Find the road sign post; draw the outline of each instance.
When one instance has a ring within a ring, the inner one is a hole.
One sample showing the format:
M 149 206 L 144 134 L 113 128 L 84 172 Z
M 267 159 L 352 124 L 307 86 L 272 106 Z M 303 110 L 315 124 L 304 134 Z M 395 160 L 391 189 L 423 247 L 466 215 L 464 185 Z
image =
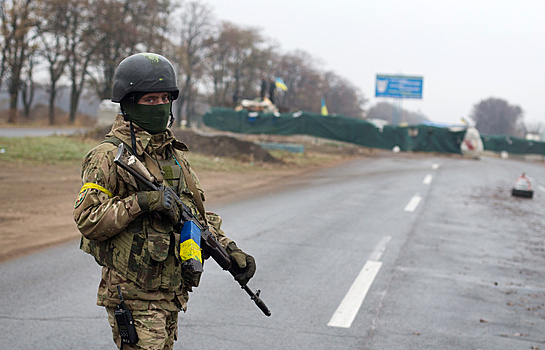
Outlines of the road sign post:
M 376 76 L 375 97 L 389 97 L 394 98 L 394 104 L 392 120 L 392 124 L 396 125 L 401 122 L 402 110 L 402 99 L 408 98 L 417 99 L 422 99 L 423 81 L 423 77 L 418 76 L 390 75 L 378 74 Z

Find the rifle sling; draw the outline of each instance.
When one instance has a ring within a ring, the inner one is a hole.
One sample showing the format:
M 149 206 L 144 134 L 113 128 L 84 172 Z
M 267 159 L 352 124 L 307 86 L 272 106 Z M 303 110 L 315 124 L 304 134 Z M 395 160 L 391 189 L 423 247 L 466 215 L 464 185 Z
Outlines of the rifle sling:
M 198 210 L 206 225 L 207 226 L 206 212 L 205 211 L 204 204 L 202 200 L 200 192 L 197 188 L 195 183 L 184 162 L 181 163 L 176 159 L 181 168 L 187 183 L 187 184 L 193 195 L 194 200 Z
M 208 225 L 207 223 L 206 214 L 203 202 L 199 191 L 196 186 L 196 185 L 185 164 L 185 162 L 178 162 L 177 158 L 174 157 L 176 162 L 182 170 L 184 177 L 191 192 L 192 192 L 194 201 L 198 210 L 206 225 Z M 163 176 L 157 164 L 147 152 L 144 152 L 144 162 L 150 173 L 161 183 L 163 182 Z M 117 146 L 123 142 L 119 138 L 114 136 L 111 136 L 106 138 L 103 142 L 107 142 L 112 143 Z M 135 154 L 129 146 L 125 144 L 128 147 L 132 154 Z
M 144 151 L 143 155 L 144 157 L 144 163 L 146 167 L 151 174 L 153 176 L 154 176 L 158 183 L 163 183 L 163 179 L 164 179 L 162 172 L 157 163 L 157 161 L 152 158 L 148 153 Z

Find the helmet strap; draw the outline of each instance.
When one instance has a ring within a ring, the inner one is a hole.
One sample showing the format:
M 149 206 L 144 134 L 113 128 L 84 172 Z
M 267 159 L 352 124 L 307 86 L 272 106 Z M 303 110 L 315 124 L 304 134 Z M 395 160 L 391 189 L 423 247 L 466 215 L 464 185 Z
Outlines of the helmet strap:
M 170 105 L 170 113 L 169 111 L 170 117 L 169 123 L 167 127 L 167 128 L 171 128 L 171 127 L 173 124 L 175 120 L 175 117 L 173 115 L 172 108 L 173 104 L 171 100 Z
M 129 122 L 131 137 L 131 146 L 133 151 L 136 155 L 136 140 L 133 123 L 128 117 L 121 103 L 121 111 L 124 117 L 124 120 Z M 135 100 L 134 95 L 129 98 L 132 102 L 131 106 L 134 114 L 134 108 Z
M 136 151 L 136 141 L 134 129 L 132 121 L 130 121 L 130 125 L 131 139 L 131 143 L 132 149 L 135 154 L 137 154 Z
M 132 101 L 131 106 L 132 111 L 130 112 L 134 113 L 135 95 L 133 94 L 125 99 L 128 101 Z M 130 121 L 128 117 L 128 115 L 123 107 L 123 101 L 121 101 L 120 104 L 120 108 L 123 115 L 125 121 Z
M 124 117 L 124 121 L 129 121 L 126 113 L 122 105 L 120 105 L 120 109 L 123 116 Z

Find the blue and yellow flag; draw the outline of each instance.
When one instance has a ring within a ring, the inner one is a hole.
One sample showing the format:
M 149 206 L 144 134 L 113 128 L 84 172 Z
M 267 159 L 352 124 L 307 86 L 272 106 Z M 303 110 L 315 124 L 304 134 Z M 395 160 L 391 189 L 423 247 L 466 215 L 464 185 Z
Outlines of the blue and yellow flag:
M 192 221 L 186 221 L 182 227 L 180 235 L 180 256 L 183 263 L 193 271 L 202 270 L 202 262 L 203 262 L 200 244 L 201 236 L 201 232 L 197 225 Z
M 321 100 L 321 113 L 323 116 L 327 116 L 328 115 L 328 111 L 327 107 L 325 103 L 325 99 L 323 97 Z
M 284 91 L 287 91 L 288 89 L 287 85 L 284 82 L 281 78 L 276 78 L 275 84 L 277 88 L 279 88 Z

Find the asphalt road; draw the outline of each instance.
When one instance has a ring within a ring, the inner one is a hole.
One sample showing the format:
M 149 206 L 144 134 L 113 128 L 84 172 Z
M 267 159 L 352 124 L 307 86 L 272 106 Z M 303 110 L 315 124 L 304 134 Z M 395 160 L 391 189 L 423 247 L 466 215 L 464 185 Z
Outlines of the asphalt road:
M 265 317 L 230 276 L 208 260 L 200 287 L 191 295 L 188 313 L 180 314 L 179 337 L 174 349 L 545 349 L 545 248 L 544 239 L 545 169 L 542 164 L 487 158 L 480 161 L 445 157 L 399 154 L 360 160 L 304 178 L 288 180 L 282 190 L 266 197 L 255 198 L 210 209 L 223 215 L 225 231 L 245 250 L 254 254 L 258 265 L 257 275 L 248 286 L 261 289 L 261 296 L 272 311 L 272 317 Z M 78 250 L 78 242 L 71 243 L 0 265 L 1 283 L 0 331 L 2 335 L 2 349 L 114 349 L 104 310 L 95 305 L 99 271 L 93 259 Z M 534 199 L 513 198 L 510 193 L 515 179 L 523 170 L 533 181 Z

